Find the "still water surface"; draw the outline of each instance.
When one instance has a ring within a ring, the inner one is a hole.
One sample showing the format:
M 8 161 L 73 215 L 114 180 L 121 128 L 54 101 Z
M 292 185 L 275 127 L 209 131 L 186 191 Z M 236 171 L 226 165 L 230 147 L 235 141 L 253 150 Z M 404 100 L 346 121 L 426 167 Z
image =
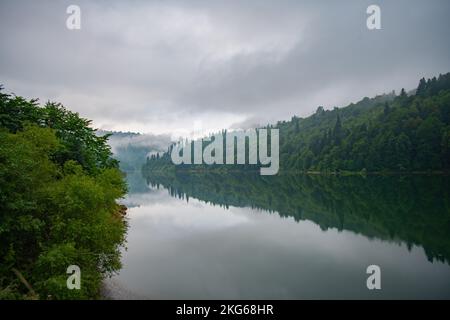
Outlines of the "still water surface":
M 123 252 L 123 270 L 109 282 L 129 293 L 121 298 L 194 299 L 262 299 L 429 298 L 450 298 L 450 220 L 448 182 L 445 177 L 326 178 L 288 177 L 269 178 L 237 176 L 232 178 L 210 175 L 195 177 L 188 176 L 173 178 L 150 177 L 146 182 L 139 172 L 128 173 L 130 192 L 124 202 L 128 207 L 129 229 L 127 239 L 127 250 Z M 366 267 L 373 264 L 381 266 L 381 290 L 368 290 L 366 286 Z

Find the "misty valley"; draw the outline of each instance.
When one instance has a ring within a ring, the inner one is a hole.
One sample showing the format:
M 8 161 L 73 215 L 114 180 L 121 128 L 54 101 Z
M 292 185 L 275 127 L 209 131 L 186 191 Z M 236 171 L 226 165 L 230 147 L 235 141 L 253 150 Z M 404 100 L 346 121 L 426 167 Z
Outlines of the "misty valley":
M 404 318 L 423 310 L 433 320 L 439 308 L 449 311 L 445 303 L 393 303 L 389 300 L 450 300 L 450 5 L 450 0 L 348 1 L 287 0 L 203 1 L 152 0 L 140 1 L 100 0 L 60 1 L 0 0 L 0 307 L 4 313 L 36 319 L 38 308 L 48 314 L 64 315 L 66 310 L 86 316 L 92 307 L 127 318 L 141 306 L 146 317 L 204 319 L 245 317 L 286 319 L 310 312 L 331 318 L 345 308 L 345 315 L 387 317 L 395 307 Z M 146 300 L 127 309 L 123 302 L 101 300 Z
M 123 251 L 123 269 L 105 285 L 111 297 L 133 297 L 191 299 L 390 299 L 450 298 L 450 189 L 448 175 L 450 142 L 448 127 L 450 113 L 448 92 L 450 73 L 427 81 L 422 79 L 414 94 L 388 94 L 367 98 L 343 108 L 328 110 L 319 107 L 314 115 L 306 118 L 295 117 L 266 127 L 279 129 L 280 155 L 280 171 L 275 175 L 261 176 L 256 161 L 244 161 L 255 156 L 256 148 L 252 149 L 251 139 L 241 141 L 241 165 L 228 164 L 223 142 L 218 147 L 214 141 L 209 145 L 217 149 L 215 162 L 205 163 L 195 160 L 195 150 L 205 146 L 205 141 L 200 140 L 183 143 L 187 150 L 184 163 L 174 163 L 172 158 L 173 146 L 150 154 L 142 167 L 127 171 L 129 191 L 124 203 L 128 208 L 129 227 L 127 239 L 127 251 Z M 118 159 L 129 159 L 134 152 L 142 160 L 142 156 L 128 140 L 116 152 Z M 369 285 L 371 270 L 378 270 L 380 278 L 375 286 Z M 216 135 L 218 141 L 229 134 L 225 130 Z
M 0 257 L 0 298 L 6 299 L 434 299 L 450 298 L 450 85 L 450 72 L 427 80 L 421 79 L 416 89 L 407 93 L 403 88 L 398 95 L 393 92 L 363 99 L 344 107 L 325 110 L 321 106 L 309 117 L 294 116 L 245 133 L 235 140 L 236 134 L 222 130 L 212 139 L 184 140 L 183 156 L 172 157 L 177 142 L 165 136 L 97 130 L 91 126 L 91 121 L 55 102 L 40 103 L 0 90 Z M 200 152 L 204 148 L 207 160 Z

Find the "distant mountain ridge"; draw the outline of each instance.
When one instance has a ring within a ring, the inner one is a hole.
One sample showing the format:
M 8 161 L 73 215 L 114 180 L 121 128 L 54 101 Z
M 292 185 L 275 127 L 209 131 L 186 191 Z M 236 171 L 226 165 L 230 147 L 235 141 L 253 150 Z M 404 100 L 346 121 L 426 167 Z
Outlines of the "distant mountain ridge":
M 120 169 L 126 171 L 140 170 L 142 166 L 145 162 L 148 155 L 154 153 L 163 152 L 172 142 L 168 135 L 161 135 L 145 134 L 133 132 L 112 131 L 104 130 L 98 130 L 97 134 L 101 136 L 108 135 L 108 144 L 110 145 L 115 158 L 119 161 Z

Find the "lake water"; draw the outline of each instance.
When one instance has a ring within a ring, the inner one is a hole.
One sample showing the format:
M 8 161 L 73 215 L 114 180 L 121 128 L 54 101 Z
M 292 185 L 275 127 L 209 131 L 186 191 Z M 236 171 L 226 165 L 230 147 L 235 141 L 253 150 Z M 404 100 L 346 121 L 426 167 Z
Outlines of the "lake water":
M 127 239 L 127 250 L 122 253 L 123 269 L 108 282 L 115 298 L 184 299 L 265 299 L 426 298 L 450 298 L 450 210 L 449 183 L 447 177 L 320 177 L 294 176 L 265 177 L 239 174 L 224 176 L 211 174 L 170 177 L 147 177 L 147 181 L 137 172 L 128 173 L 130 192 L 124 202 L 128 207 L 129 229 Z M 366 267 L 377 264 L 381 269 L 381 290 L 368 290 Z

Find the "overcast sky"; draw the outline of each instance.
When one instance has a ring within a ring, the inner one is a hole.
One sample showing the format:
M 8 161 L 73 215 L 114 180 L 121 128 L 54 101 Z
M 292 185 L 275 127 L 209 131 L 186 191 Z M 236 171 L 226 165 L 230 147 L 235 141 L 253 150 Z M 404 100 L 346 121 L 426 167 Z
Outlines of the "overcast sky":
M 7 91 L 28 97 L 38 97 L 41 101 L 56 100 L 94 121 L 94 125 L 103 129 L 184 135 L 200 128 L 207 131 L 231 127 L 235 128 L 287 119 L 293 115 L 308 116 L 320 105 L 330 108 L 354 102 L 364 97 L 402 88 L 413 89 L 421 77 L 429 77 L 450 71 L 450 1 L 374 1 L 279 1 L 249 0 L 194 1 L 0 1 L 0 82 Z M 381 6 L 381 30 L 368 30 L 366 26 L 366 9 L 371 3 Z M 81 7 L 81 30 L 66 29 L 67 8 L 71 3 Z

